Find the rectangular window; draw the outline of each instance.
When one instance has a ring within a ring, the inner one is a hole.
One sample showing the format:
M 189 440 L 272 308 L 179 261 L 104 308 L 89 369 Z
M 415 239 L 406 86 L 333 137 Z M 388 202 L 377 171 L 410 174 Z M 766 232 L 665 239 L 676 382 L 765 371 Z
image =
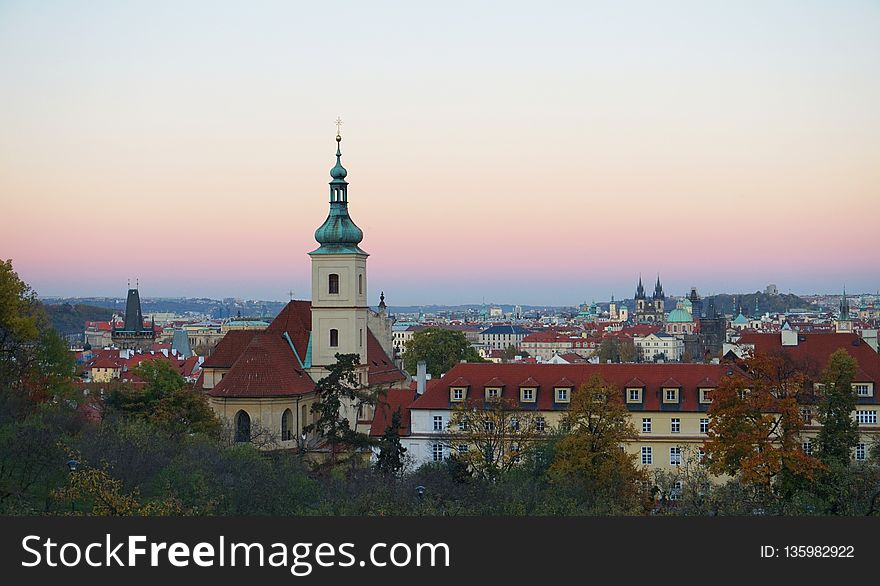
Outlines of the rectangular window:
M 521 401 L 526 402 L 534 402 L 534 397 L 535 389 L 529 388 L 522 388 L 521 391 Z
M 704 388 L 699 390 L 699 402 L 702 404 L 708 404 L 712 402 L 711 393 L 712 389 L 708 389 Z
M 696 450 L 697 455 L 697 459 L 699 463 L 704 463 L 705 459 L 705 452 L 704 448 L 700 447 Z
M 339 343 L 338 329 L 331 329 L 329 332 L 329 347 L 338 347 Z
M 486 388 L 485 392 L 487 400 L 494 400 L 499 398 L 500 394 L 500 388 Z
M 469 418 L 466 416 L 462 416 L 459 421 L 459 427 L 460 431 L 468 431 L 469 427 Z
M 700 427 L 700 433 L 704 434 L 708 433 L 709 423 L 709 419 L 707 418 L 701 418 L 699 423 Z
M 856 417 L 857 423 L 862 424 L 877 424 L 877 410 L 857 410 Z
M 487 417 L 484 420 L 484 428 L 485 432 L 490 433 L 494 432 L 494 421 L 493 421 Z
M 627 403 L 641 403 L 641 397 L 642 389 L 638 388 L 629 388 L 627 391 Z
M 652 422 L 651 418 L 643 418 L 642 421 L 642 432 L 645 433 L 651 433 L 652 427 Z
M 856 445 L 855 454 L 855 459 L 858 461 L 864 461 L 866 458 L 866 447 L 864 443 L 860 443 Z
M 680 433 L 681 427 L 681 422 L 679 418 L 672 418 L 671 421 L 671 433 Z
M 870 385 L 865 383 L 854 383 L 853 387 L 855 390 L 857 396 L 862 397 L 870 397 L 871 395 L 870 389 Z
M 652 465 L 653 461 L 652 447 L 648 446 L 641 446 L 641 461 L 643 465 Z
M 536 431 L 540 432 L 544 432 L 546 424 L 545 419 L 544 417 L 538 416 L 535 421 Z
M 678 403 L 678 388 L 665 388 L 664 391 L 664 403 Z
M 433 430 L 436 431 L 442 431 L 443 429 L 443 417 L 441 416 L 433 416 Z
M 669 497 L 671 501 L 675 501 L 680 500 L 682 494 L 683 486 L 682 481 L 675 481 L 671 490 Z
M 520 424 L 518 418 L 514 417 L 512 417 L 510 421 L 510 427 L 512 431 L 517 432 L 520 430 Z
M 432 458 L 434 462 L 441 462 L 444 458 L 444 449 L 442 444 L 432 444 Z
M 677 446 L 669 447 L 669 459 L 670 465 L 681 465 L 681 447 Z
M 569 402 L 569 388 L 556 388 L 556 402 Z
M 459 454 L 463 454 L 467 453 L 468 449 L 468 445 L 466 444 L 459 444 L 457 450 Z
M 454 388 L 452 392 L 452 397 L 453 401 L 462 401 L 464 398 L 464 389 L 462 388 Z
M 802 450 L 806 455 L 811 456 L 813 455 L 813 446 L 812 444 L 809 440 L 802 443 Z
M 339 275 L 334 273 L 329 275 L 328 280 L 328 293 L 334 295 L 339 294 Z
M 802 420 L 804 424 L 809 425 L 812 423 L 813 418 L 813 414 L 812 409 L 807 407 L 808 408 L 802 408 L 801 411 Z

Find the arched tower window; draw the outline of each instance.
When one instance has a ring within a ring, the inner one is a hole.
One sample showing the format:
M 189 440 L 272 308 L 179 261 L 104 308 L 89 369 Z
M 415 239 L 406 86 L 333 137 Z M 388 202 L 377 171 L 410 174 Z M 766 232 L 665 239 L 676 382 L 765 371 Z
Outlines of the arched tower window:
M 249 415 L 246 411 L 241 410 L 237 412 L 235 419 L 235 441 L 240 443 L 249 442 L 251 438 L 251 421 Z
M 338 347 L 339 343 L 339 337 L 337 329 L 331 329 L 329 333 L 329 347 Z
M 328 290 L 329 294 L 339 294 L 339 275 L 334 273 L 330 273 L 328 277 Z
M 292 412 L 290 409 L 286 409 L 282 414 L 281 425 L 281 437 L 282 441 L 288 441 L 292 439 Z

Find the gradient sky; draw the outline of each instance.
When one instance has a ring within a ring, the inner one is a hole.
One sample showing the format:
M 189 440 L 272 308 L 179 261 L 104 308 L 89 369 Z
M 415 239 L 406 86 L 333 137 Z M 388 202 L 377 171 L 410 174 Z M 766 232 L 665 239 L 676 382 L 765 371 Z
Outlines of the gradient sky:
M 140 278 L 142 295 L 231 296 L 268 299 L 307 298 L 314 230 L 325 218 L 336 116 L 341 114 L 352 217 L 365 232 L 371 302 L 383 288 L 391 304 L 494 302 L 560 305 L 632 295 L 639 272 L 651 283 L 659 271 L 668 293 L 753 291 L 773 282 L 784 292 L 876 291 L 880 284 L 880 1 L 708 2 L 160 2 L 82 1 L 0 2 L 0 258 L 11 258 L 20 275 L 42 295 L 124 295 L 127 278 Z

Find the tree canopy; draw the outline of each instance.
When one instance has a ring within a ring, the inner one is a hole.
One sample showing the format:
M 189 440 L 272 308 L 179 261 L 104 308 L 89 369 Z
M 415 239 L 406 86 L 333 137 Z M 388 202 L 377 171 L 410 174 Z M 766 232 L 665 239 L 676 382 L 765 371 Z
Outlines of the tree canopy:
M 470 343 L 463 332 L 443 329 L 435 327 L 429 327 L 419 332 L 416 332 L 406 346 L 404 357 L 404 365 L 407 372 L 414 373 L 418 362 L 424 360 L 427 366 L 427 371 L 435 378 L 448 371 L 456 364 L 464 360 L 468 362 L 485 362 Z

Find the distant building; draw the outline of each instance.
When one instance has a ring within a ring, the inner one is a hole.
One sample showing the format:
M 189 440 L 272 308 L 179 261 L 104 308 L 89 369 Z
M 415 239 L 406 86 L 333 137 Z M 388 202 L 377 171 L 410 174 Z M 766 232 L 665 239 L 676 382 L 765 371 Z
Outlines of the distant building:
M 695 323 L 692 315 L 684 307 L 683 301 L 680 301 L 674 310 L 669 313 L 666 322 L 666 333 L 669 334 L 682 337 L 686 334 L 693 334 L 695 330 Z
M 638 323 L 662 323 L 665 319 L 665 297 L 659 276 L 658 276 L 654 291 L 650 299 L 647 298 L 640 276 L 635 296 L 635 307 L 634 320 Z
M 770 284 L 766 286 L 765 291 L 764 291 L 766 295 L 778 295 L 778 290 L 777 285 L 773 284 Z
M 684 351 L 684 341 L 666 333 L 659 332 L 643 336 L 637 336 L 633 338 L 633 342 L 637 350 L 640 359 L 644 362 L 655 362 L 659 361 L 672 362 L 680 361 Z
M 520 343 L 525 336 L 531 333 L 531 330 L 519 326 L 511 325 L 500 325 L 491 327 L 479 333 L 479 344 L 489 349 L 505 350 L 511 346 L 519 347 Z
M 138 288 L 128 289 L 124 326 L 118 328 L 114 326 L 111 333 L 111 341 L 114 346 L 124 349 L 135 349 L 146 350 L 150 348 L 156 339 L 156 328 L 152 321 L 148 327 L 144 322 Z

